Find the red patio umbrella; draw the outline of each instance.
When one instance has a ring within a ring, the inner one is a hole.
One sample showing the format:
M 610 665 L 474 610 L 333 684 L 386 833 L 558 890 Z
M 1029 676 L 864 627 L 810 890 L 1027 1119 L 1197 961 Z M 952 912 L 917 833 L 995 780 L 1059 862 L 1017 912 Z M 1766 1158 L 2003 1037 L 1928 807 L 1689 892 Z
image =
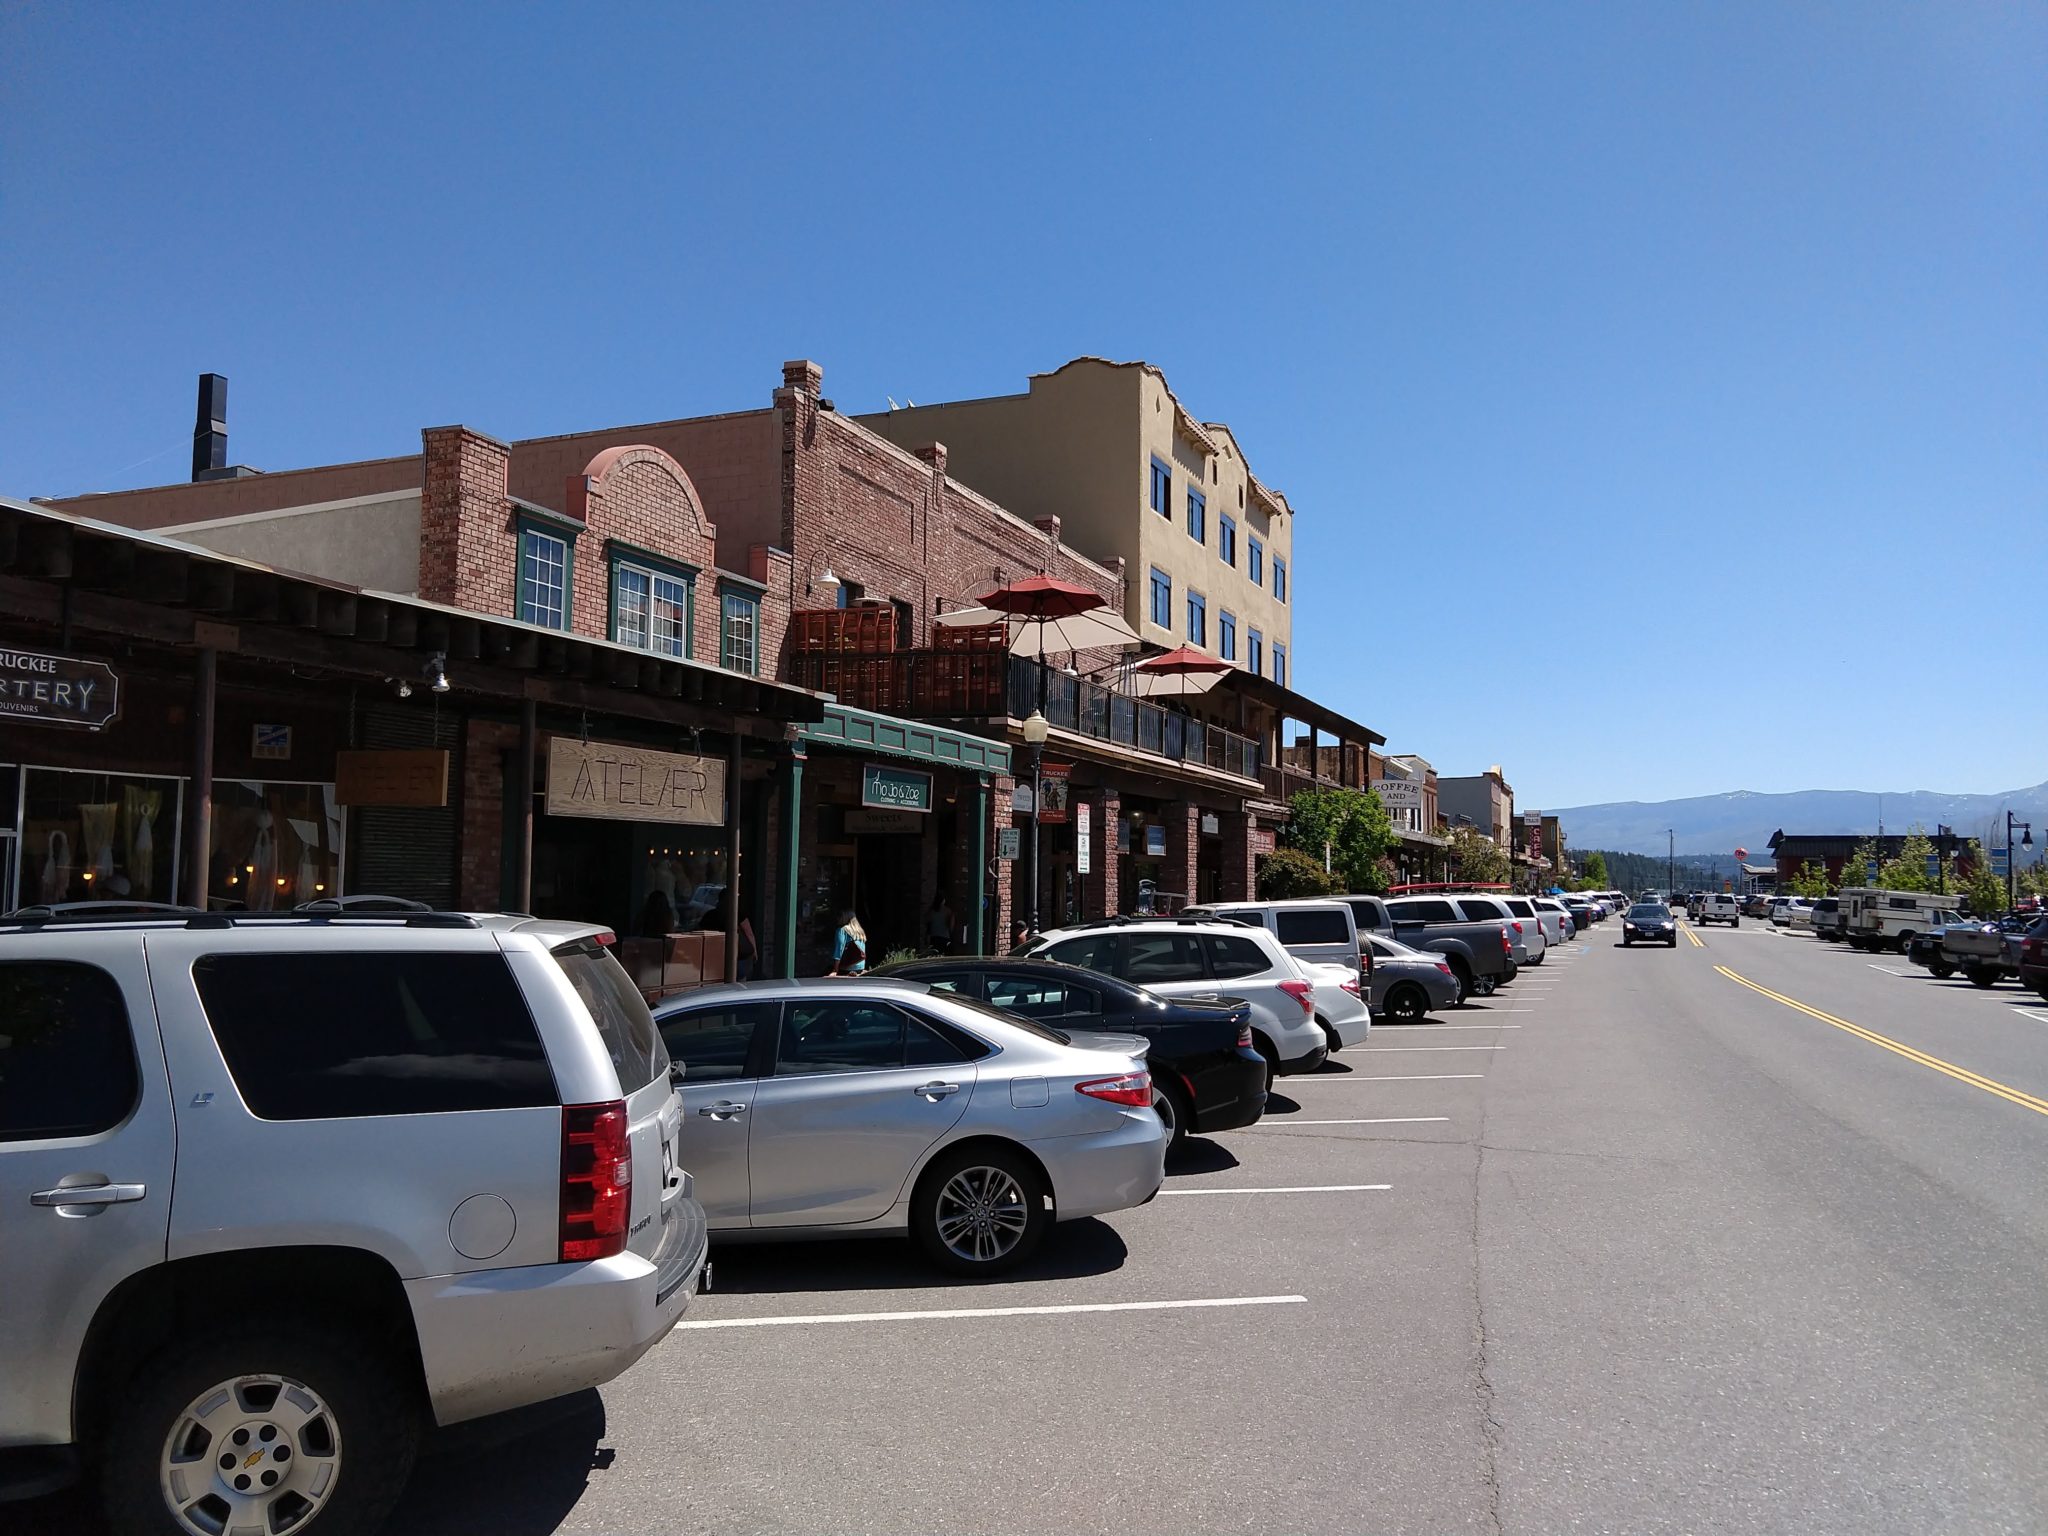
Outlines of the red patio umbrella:
M 1132 670 L 1162 677 L 1170 677 L 1181 680 L 1181 696 L 1204 692 L 1216 677 L 1233 670 L 1232 664 L 1188 646 L 1183 646 L 1138 662 Z M 1201 686 L 1191 686 L 1191 681 L 1197 677 L 1211 679 Z

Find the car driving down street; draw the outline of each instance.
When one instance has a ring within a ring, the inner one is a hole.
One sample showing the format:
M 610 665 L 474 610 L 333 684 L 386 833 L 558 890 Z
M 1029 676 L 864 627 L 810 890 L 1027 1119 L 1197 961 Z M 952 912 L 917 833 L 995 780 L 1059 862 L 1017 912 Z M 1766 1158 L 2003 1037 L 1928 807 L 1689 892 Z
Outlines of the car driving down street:
M 1622 945 L 1626 947 L 1639 942 L 1662 943 L 1675 948 L 1678 941 L 1676 920 L 1669 908 L 1659 903 L 1637 903 L 1629 908 L 1624 916 Z

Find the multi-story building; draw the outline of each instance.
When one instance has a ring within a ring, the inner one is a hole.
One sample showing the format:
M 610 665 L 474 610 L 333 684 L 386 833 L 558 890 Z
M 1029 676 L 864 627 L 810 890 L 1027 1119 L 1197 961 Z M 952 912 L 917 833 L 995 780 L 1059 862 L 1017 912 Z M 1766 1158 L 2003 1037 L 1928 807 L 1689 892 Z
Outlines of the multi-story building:
M 1398 843 L 1394 856 L 1399 883 L 1431 882 L 1447 878 L 1446 839 L 1436 832 L 1439 816 L 1439 782 L 1435 769 L 1426 759 L 1414 754 L 1378 754 L 1372 754 L 1373 787 L 1388 809 Z
M 1063 540 L 1100 563 L 1121 562 L 1127 574 L 1123 614 L 1143 640 L 1163 648 L 1189 645 L 1281 684 L 1292 686 L 1293 512 L 1285 497 L 1259 480 L 1229 426 L 1200 420 L 1181 403 L 1157 367 L 1085 357 L 1029 379 L 1026 393 L 897 409 L 858 420 L 907 448 L 943 440 L 951 473 L 1029 520 L 1059 519 Z
M 1438 778 L 1438 802 L 1441 813 L 1448 821 L 1464 820 L 1492 838 L 1504 852 L 1515 853 L 1514 828 L 1514 793 L 1498 764 L 1477 775 Z

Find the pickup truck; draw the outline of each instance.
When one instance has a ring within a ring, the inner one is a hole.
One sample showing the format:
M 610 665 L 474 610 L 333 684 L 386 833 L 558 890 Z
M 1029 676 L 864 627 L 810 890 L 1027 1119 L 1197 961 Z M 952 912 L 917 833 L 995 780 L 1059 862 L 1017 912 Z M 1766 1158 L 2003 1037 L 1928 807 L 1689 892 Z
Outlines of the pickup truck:
M 2021 942 L 2031 919 L 2010 916 L 1986 922 L 1952 921 L 1944 925 L 1941 946 L 1941 961 L 1959 971 L 1974 985 L 1987 989 L 2004 977 L 2018 978 Z
M 1448 899 L 1440 896 L 1396 897 L 1392 902 L 1376 896 L 1352 895 L 1334 898 L 1350 905 L 1359 934 L 1378 933 L 1415 949 L 1442 954 L 1459 984 L 1457 1003 L 1462 1006 L 1471 996 L 1488 996 L 1518 974 L 1505 921 L 1464 921 Z

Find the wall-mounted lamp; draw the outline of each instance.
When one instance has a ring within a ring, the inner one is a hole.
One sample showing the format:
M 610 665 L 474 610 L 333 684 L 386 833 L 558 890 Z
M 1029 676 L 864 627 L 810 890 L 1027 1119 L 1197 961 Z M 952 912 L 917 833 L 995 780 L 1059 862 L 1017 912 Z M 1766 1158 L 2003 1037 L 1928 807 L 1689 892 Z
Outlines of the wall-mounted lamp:
M 435 652 L 428 659 L 423 668 L 423 675 L 428 678 L 431 691 L 437 694 L 445 694 L 451 689 L 446 672 L 446 652 Z
M 835 592 L 842 583 L 832 570 L 828 559 L 824 567 L 812 584 L 812 590 L 821 589 L 828 593 Z

